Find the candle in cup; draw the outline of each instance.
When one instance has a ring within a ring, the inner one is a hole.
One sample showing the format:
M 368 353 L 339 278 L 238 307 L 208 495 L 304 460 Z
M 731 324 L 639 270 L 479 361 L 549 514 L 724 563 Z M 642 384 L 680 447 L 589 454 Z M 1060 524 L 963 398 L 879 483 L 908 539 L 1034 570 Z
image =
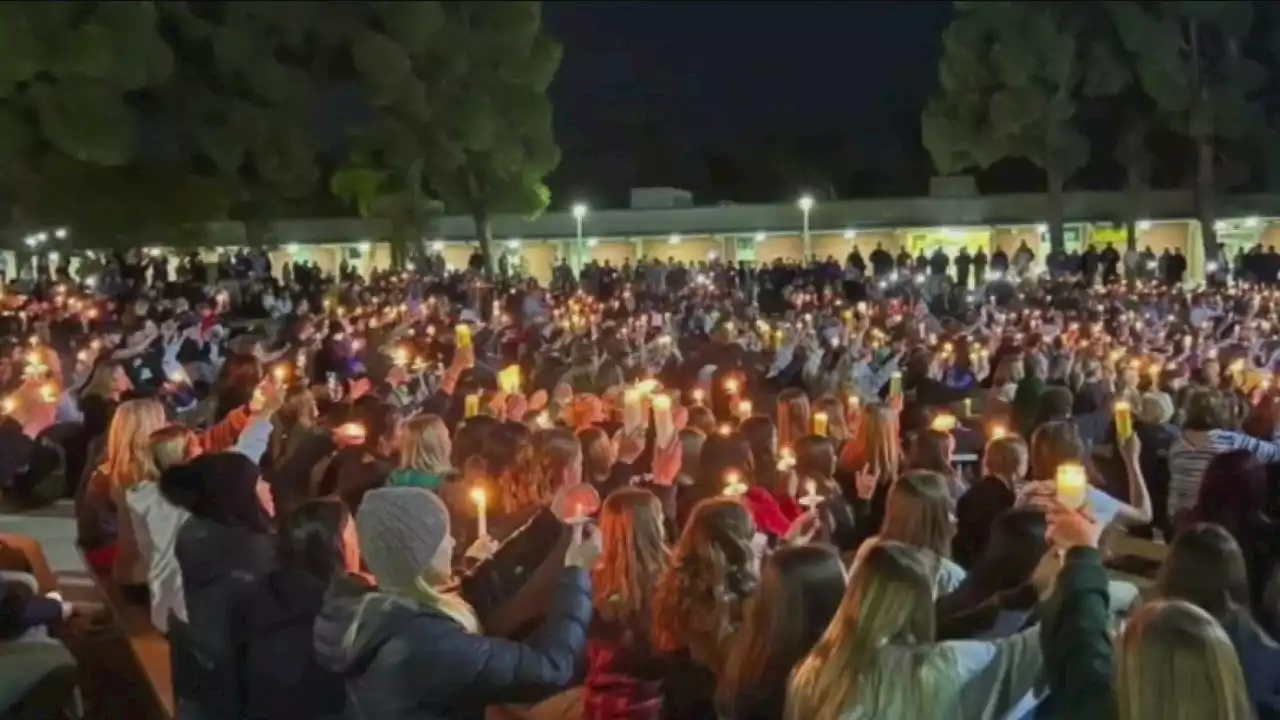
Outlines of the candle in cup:
M 735 396 L 741 391 L 740 382 L 735 378 L 732 377 L 725 379 L 723 387 L 726 393 L 731 396 Z
M 459 324 L 455 326 L 455 331 L 456 347 L 461 348 L 471 347 L 472 342 L 472 334 L 470 326 L 465 324 Z
M 517 365 L 512 365 L 500 371 L 498 378 L 499 385 L 502 392 L 509 395 L 519 393 L 521 389 L 521 368 Z
M 829 417 L 827 413 L 823 411 L 818 411 L 812 414 L 812 428 L 813 434 L 825 437 L 828 435 L 829 425 Z
M 727 496 L 739 496 L 743 495 L 747 492 L 748 488 L 742 481 L 742 475 L 736 470 L 730 470 L 725 472 L 725 486 L 723 494 Z
M 799 499 L 799 504 L 809 510 L 811 510 L 820 504 L 824 500 L 817 492 L 817 482 L 808 479 L 805 483 L 805 495 Z
M 949 433 L 953 431 L 957 425 L 957 421 L 954 415 L 947 413 L 941 413 L 933 418 L 930 427 L 932 430 Z
M 478 538 L 482 538 L 487 537 L 487 499 L 484 489 L 476 487 L 472 490 L 470 494 L 477 511 L 477 526 Z
M 745 399 L 738 402 L 736 409 L 737 417 L 741 419 L 749 418 L 753 412 L 753 405 L 751 401 Z
M 1077 463 L 1063 463 L 1058 468 L 1056 474 L 1056 496 L 1059 503 L 1068 508 L 1075 510 L 1081 508 L 1085 503 L 1087 496 L 1088 485 L 1086 472 L 1084 467 Z
M 963 411 L 966 418 L 972 417 L 972 398 L 965 398 L 963 402 Z
M 629 388 L 624 391 L 623 402 L 623 420 L 625 429 L 629 432 L 633 432 L 642 426 L 643 418 L 643 395 L 638 388 Z
M 362 443 L 365 441 L 367 436 L 365 428 L 360 423 L 350 422 L 344 424 L 338 428 L 339 434 L 345 439 L 355 444 Z
M 1117 434 L 1120 440 L 1125 440 L 1132 436 L 1133 430 L 1132 414 L 1130 404 L 1125 401 L 1117 401 L 1114 407 L 1114 416 Z
M 695 388 L 691 393 L 691 398 L 695 405 L 703 405 L 705 398 L 705 391 L 700 388 Z
M 470 418 L 479 414 L 480 410 L 480 396 L 475 393 L 466 395 L 464 402 L 464 418 Z
M 1007 429 L 1002 425 L 996 424 L 991 426 L 989 433 L 989 439 L 999 439 L 1004 438 L 1007 434 Z
M 657 448 L 668 448 L 675 436 L 675 431 L 672 413 L 672 405 L 671 396 L 664 394 L 658 394 L 653 396 L 651 400 L 655 427 L 655 440 Z
M 273 377 L 277 383 L 282 384 L 288 381 L 289 377 L 289 369 L 286 365 L 280 364 L 273 369 Z

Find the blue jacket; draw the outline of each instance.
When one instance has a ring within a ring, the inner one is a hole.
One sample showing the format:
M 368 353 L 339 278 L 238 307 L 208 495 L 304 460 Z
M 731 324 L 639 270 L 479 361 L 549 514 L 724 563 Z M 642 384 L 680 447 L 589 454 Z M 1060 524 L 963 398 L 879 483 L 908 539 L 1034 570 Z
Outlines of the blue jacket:
M 315 625 L 315 648 L 321 668 L 343 675 L 348 695 L 347 718 L 354 720 L 482 720 L 487 706 L 538 701 L 567 687 L 584 657 L 592 611 L 589 575 L 583 569 L 562 569 L 552 610 L 529 642 L 522 643 L 470 634 L 451 618 L 431 608 L 372 590 L 347 579 L 338 579 L 330 589 Z

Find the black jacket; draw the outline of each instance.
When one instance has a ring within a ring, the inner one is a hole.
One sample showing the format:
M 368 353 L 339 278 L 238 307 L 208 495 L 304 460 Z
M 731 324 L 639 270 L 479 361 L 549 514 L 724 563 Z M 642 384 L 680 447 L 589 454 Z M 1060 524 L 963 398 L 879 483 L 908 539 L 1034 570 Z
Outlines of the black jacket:
M 538 701 L 566 687 L 585 653 L 587 632 L 592 614 L 589 574 L 582 569 L 562 569 L 551 613 L 527 644 L 470 634 L 450 617 L 430 607 L 374 591 L 344 578 L 333 583 L 314 627 L 316 651 L 321 667 L 344 676 L 348 697 L 348 718 L 355 720 L 480 720 L 487 706 Z
M 263 577 L 253 589 L 247 603 L 246 617 L 247 643 L 241 684 L 245 691 L 245 717 L 251 720 L 316 720 L 341 718 L 344 710 L 345 692 L 341 677 L 321 669 L 315 658 L 313 629 L 329 583 L 305 571 L 294 568 L 280 568 Z
M 246 622 L 244 616 L 248 599 L 257 580 L 272 568 L 274 549 L 269 535 L 254 533 L 246 529 L 221 525 L 202 518 L 192 517 L 186 521 L 178 532 L 175 553 L 181 573 L 187 613 L 187 640 L 197 646 L 193 649 L 210 665 L 197 688 L 174 687 L 178 703 L 198 705 L 209 717 L 243 717 L 243 689 L 239 678 L 244 659 Z

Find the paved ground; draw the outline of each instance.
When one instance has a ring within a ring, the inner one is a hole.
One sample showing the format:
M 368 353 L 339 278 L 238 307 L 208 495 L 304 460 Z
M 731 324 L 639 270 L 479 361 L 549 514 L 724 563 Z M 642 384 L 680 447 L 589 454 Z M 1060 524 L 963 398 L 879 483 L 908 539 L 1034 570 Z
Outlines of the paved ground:
M 147 698 L 148 686 L 141 676 L 127 642 L 114 631 L 90 636 L 77 634 L 66 640 L 81 663 L 81 683 L 88 720 L 157 720 L 152 701 Z M 24 534 L 39 539 L 60 582 L 66 600 L 91 609 L 102 609 L 103 602 L 75 547 L 75 527 L 71 501 L 61 501 L 53 506 L 17 515 L 0 513 L 0 533 Z

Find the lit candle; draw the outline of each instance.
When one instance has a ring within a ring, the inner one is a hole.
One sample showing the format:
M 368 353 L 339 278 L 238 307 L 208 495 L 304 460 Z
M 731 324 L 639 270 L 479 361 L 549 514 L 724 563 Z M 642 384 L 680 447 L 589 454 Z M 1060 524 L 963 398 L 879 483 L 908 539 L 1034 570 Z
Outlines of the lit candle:
M 511 365 L 501 371 L 498 376 L 498 380 L 499 386 L 503 393 L 510 395 L 519 393 L 521 389 L 521 368 L 517 365 Z
M 995 424 L 991 426 L 988 434 L 990 439 L 998 439 L 1003 438 L 1008 434 L 1006 429 L 1003 425 Z
M 783 345 L 784 335 L 783 329 L 779 328 L 774 331 L 772 335 L 772 348 L 775 353 L 779 351 Z
M 726 393 L 731 396 L 736 396 L 740 391 L 740 383 L 737 378 L 731 377 L 725 379 L 723 385 Z
M 477 487 L 471 491 L 470 496 L 476 507 L 477 513 L 477 526 L 478 538 L 482 538 L 487 537 L 487 498 L 485 492 L 482 488 Z
M 743 495 L 748 491 L 748 487 L 742 482 L 742 477 L 740 472 L 736 470 L 727 470 L 724 477 L 725 485 L 723 494 L 727 496 L 739 496 Z
M 817 492 L 817 482 L 808 479 L 805 483 L 805 495 L 799 499 L 799 504 L 809 510 L 811 510 L 820 504 L 824 500 Z
M 1085 468 L 1077 463 L 1063 463 L 1058 467 L 1056 475 L 1056 495 L 1058 500 L 1063 506 L 1075 510 L 1080 508 L 1086 503 L 1088 484 Z
M 17 403 L 15 399 L 11 397 L 5 397 L 0 403 L 0 412 L 7 414 L 13 413 L 17 407 Z
M 366 440 L 367 436 L 364 426 L 355 422 L 350 422 L 342 425 L 338 428 L 338 432 L 344 439 L 353 444 L 361 444 Z
M 670 396 L 663 394 L 657 394 L 652 397 L 652 405 L 655 429 L 655 441 L 658 448 L 668 448 L 675 436 L 675 431 L 672 413 L 672 402 Z
M 895 399 L 901 397 L 902 393 L 902 375 L 900 371 L 896 371 L 891 374 L 890 381 L 890 389 L 889 394 L 891 399 Z
M 470 326 L 465 324 L 459 324 L 455 326 L 456 347 L 461 348 L 471 347 L 472 342 L 472 335 Z
M 408 350 L 402 347 L 394 348 L 392 355 L 393 363 L 395 366 L 402 367 L 408 366 L 411 360 L 411 356 Z
M 718 433 L 722 436 L 728 436 L 732 434 L 733 428 L 731 424 L 727 423 L 721 423 L 718 427 Z
M 624 391 L 623 406 L 624 415 L 623 419 L 625 428 L 628 433 L 633 432 L 641 427 L 642 421 L 643 409 L 642 405 L 643 397 L 642 393 L 636 388 L 629 388 Z
M 472 393 L 466 396 L 464 400 L 464 418 L 470 418 L 479 414 L 480 408 L 480 395 Z
M 814 434 L 824 437 L 828 436 L 829 422 L 829 417 L 827 413 L 823 411 L 818 411 L 812 414 L 812 430 Z
M 1117 434 L 1120 440 L 1125 440 L 1132 436 L 1133 432 L 1133 428 L 1131 408 L 1129 403 L 1125 401 L 1117 401 L 1114 407 L 1114 415 Z
M 282 364 L 278 364 L 273 369 L 272 373 L 275 380 L 278 384 L 283 384 L 288 381 L 290 373 L 288 366 Z
M 972 398 L 965 398 L 963 402 L 963 413 L 966 418 L 972 417 Z
M 705 391 L 700 388 L 695 388 L 691 393 L 691 398 L 695 405 L 703 405 L 705 398 Z
M 744 420 L 752 415 L 753 411 L 753 405 L 751 401 L 746 399 L 738 401 L 736 409 L 737 417 Z
M 955 416 L 948 413 L 941 413 L 933 418 L 930 427 L 932 430 L 949 433 L 955 429 L 957 422 Z

